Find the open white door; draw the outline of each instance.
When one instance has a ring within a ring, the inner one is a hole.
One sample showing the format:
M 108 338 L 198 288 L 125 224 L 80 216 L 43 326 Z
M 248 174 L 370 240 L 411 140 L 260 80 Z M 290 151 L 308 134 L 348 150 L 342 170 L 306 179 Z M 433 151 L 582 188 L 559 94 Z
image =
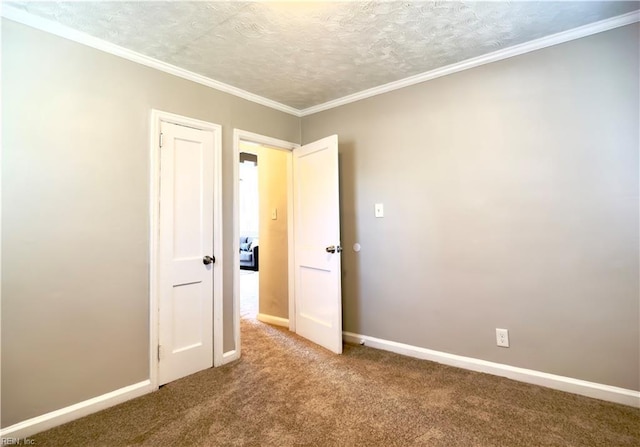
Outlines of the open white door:
M 294 190 L 294 217 L 295 269 L 294 274 L 296 333 L 338 354 L 342 353 L 341 263 L 338 158 L 338 137 L 334 135 L 293 150 Z
M 213 244 L 214 144 L 213 133 L 163 122 L 161 126 L 163 144 L 160 150 L 160 198 L 159 231 L 159 362 L 158 377 L 160 385 L 213 366 Z

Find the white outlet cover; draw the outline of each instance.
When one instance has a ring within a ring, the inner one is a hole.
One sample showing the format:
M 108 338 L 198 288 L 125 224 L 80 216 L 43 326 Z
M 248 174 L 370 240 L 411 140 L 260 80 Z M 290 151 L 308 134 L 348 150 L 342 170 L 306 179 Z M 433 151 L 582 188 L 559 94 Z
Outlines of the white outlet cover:
M 496 328 L 496 340 L 497 346 L 502 347 L 509 347 L 509 339 L 508 330 L 506 329 Z
M 375 206 L 375 216 L 376 218 L 380 218 L 384 217 L 384 207 L 382 203 L 376 203 Z

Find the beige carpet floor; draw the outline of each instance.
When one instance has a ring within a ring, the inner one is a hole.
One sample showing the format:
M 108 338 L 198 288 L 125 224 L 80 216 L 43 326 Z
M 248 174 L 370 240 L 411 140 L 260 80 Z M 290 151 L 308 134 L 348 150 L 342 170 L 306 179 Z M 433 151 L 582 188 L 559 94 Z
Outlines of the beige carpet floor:
M 166 385 L 158 391 L 34 436 L 36 446 L 224 446 L 475 446 L 640 446 L 640 410 L 478 373 L 418 360 L 366 347 L 346 345 L 343 356 L 334 355 L 283 329 L 270 326 L 248 318 L 242 318 L 243 355 L 241 359 L 225 366 L 204 371 Z

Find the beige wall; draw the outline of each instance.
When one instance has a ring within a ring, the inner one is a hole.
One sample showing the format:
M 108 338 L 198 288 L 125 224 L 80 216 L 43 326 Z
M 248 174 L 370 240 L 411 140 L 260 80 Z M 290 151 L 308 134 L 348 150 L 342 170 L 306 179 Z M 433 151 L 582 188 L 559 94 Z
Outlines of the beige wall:
M 227 261 L 224 273 L 224 351 L 233 350 L 232 283 L 232 129 L 238 128 L 290 141 L 300 141 L 300 119 L 238 98 L 3 19 L 2 30 L 2 427 L 148 379 L 149 329 L 148 325 L 149 187 L 149 111 L 154 108 L 223 125 L 223 168 L 224 256 Z
M 267 315 L 284 318 L 289 318 L 288 311 L 288 270 L 287 181 L 287 162 L 292 153 L 287 151 L 261 147 L 258 151 L 258 177 L 260 200 L 260 241 L 259 312 Z M 271 213 L 277 207 L 277 219 L 273 221 Z
M 638 25 L 632 25 L 441 78 L 302 118 L 303 144 L 337 132 L 340 142 L 343 257 L 344 330 L 442 351 L 631 389 L 640 390 L 638 206 L 639 98 Z M 510 329 L 511 349 L 495 347 L 495 327 Z M 385 203 L 385 218 L 374 218 L 375 202 Z M 363 246 L 358 254 L 349 249 L 355 241 Z

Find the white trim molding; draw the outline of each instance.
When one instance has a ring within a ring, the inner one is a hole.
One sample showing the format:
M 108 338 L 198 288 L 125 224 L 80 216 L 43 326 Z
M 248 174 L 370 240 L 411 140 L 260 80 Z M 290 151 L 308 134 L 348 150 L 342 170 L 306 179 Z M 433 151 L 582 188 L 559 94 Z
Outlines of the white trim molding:
M 640 11 L 634 11 L 629 13 L 589 24 L 510 47 L 505 48 L 483 55 L 462 61 L 392 82 L 298 111 L 299 115 L 303 117 L 361 100 L 448 75 L 490 63 L 517 56 L 559 44 L 585 37 L 640 21 Z
M 490 374 L 575 394 L 640 408 L 640 392 L 636 391 L 543 372 L 447 353 L 373 337 L 349 332 L 343 330 L 343 340 L 348 343 L 358 344 L 399 354 L 478 372 Z
M 257 316 L 257 320 L 269 324 L 289 328 L 289 319 L 270 315 L 266 314 L 258 313 Z
M 61 24 L 32 14 L 12 6 L 2 4 L 0 14 L 5 18 L 96 49 L 206 86 L 298 117 L 302 117 L 430 80 L 472 68 L 595 34 L 640 21 L 640 11 L 635 11 L 544 37 L 456 63 L 395 81 L 301 110 L 255 94 L 133 51 L 65 26 Z
M 113 406 L 154 391 L 150 380 L 146 380 L 90 399 L 20 422 L 0 430 L 0 438 L 4 438 L 22 439 L 60 425 L 94 413 Z
M 229 350 L 231 351 L 224 352 L 222 356 L 222 363 L 223 365 L 231 362 L 236 360 L 240 358 L 240 352 L 237 350 Z
M 169 74 L 201 84 L 208 87 L 299 117 L 300 111 L 294 108 L 230 85 L 139 53 L 68 27 L 56 22 L 31 14 L 25 11 L 2 3 L 1 8 L 2 17 L 31 27 L 96 49 Z

